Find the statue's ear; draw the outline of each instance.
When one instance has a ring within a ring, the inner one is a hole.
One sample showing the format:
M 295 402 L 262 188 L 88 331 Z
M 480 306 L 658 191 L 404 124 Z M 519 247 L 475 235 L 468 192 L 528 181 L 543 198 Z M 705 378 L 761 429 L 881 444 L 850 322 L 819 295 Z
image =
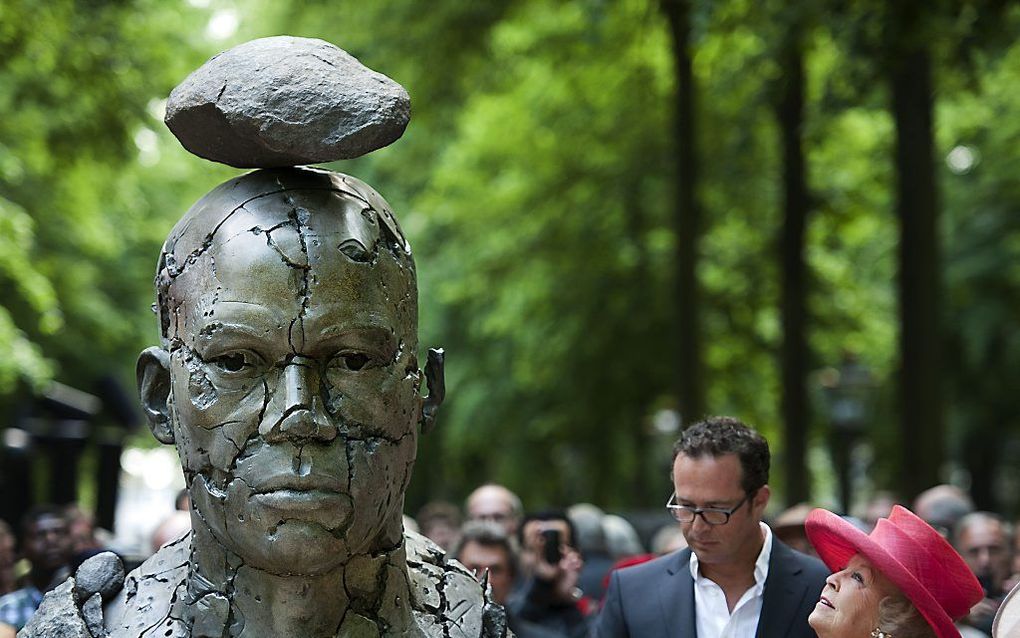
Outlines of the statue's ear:
M 444 370 L 445 354 L 442 348 L 429 348 L 425 370 L 426 383 L 429 393 L 423 400 L 421 414 L 421 423 L 422 433 L 426 434 L 434 429 L 438 410 L 445 398 L 445 377 Z
M 141 404 L 154 437 L 162 443 L 174 444 L 174 435 L 170 415 L 169 401 L 170 389 L 170 372 L 168 351 L 156 346 L 145 349 L 139 356 L 136 367 L 136 375 Z

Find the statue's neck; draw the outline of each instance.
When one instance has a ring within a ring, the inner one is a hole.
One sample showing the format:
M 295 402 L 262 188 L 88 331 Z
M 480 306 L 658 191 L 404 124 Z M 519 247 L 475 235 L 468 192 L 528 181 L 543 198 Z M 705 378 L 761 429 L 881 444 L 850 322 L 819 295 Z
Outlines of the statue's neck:
M 310 638 L 328 638 L 340 635 L 372 635 L 371 628 L 378 627 L 378 635 L 416 633 L 410 605 L 411 596 L 403 544 L 389 551 L 356 557 L 329 572 L 313 575 L 279 575 L 244 564 L 241 558 L 222 547 L 202 525 L 194 529 L 191 564 L 188 582 L 188 603 L 181 611 L 192 623 L 192 636 L 229 636 L 233 638 L 260 638 L 272 636 L 300 636 Z

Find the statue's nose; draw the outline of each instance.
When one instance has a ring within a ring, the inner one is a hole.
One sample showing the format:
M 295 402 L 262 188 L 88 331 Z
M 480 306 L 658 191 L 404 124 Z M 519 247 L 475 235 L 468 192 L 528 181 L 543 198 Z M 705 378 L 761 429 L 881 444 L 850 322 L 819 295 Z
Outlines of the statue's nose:
M 295 356 L 284 368 L 281 380 L 270 402 L 259 428 L 260 432 L 268 442 L 296 441 L 316 441 L 327 442 L 334 439 L 338 432 L 325 410 L 320 395 L 320 380 L 315 362 L 307 357 Z

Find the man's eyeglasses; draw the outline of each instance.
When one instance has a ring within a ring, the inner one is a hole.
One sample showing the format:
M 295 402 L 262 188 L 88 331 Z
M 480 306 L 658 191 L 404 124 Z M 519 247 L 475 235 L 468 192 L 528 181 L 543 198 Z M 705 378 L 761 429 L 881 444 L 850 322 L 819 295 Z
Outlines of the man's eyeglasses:
M 700 515 L 705 523 L 712 525 L 723 525 L 727 523 L 732 515 L 750 498 L 750 494 L 746 494 L 739 502 L 730 509 L 712 508 L 699 508 L 681 505 L 676 502 L 676 494 L 673 493 L 665 506 L 670 512 L 674 519 L 681 523 L 692 523 Z

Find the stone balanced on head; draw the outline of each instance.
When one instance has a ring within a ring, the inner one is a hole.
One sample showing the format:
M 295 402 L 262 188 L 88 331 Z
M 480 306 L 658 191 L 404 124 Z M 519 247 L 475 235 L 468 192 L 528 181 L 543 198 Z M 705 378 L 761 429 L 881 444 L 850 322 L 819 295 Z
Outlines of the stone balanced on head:
M 415 457 L 418 429 L 429 430 L 443 395 L 441 351 L 430 351 L 426 372 L 427 398 L 417 358 L 417 290 L 412 252 L 387 203 L 371 187 L 350 176 L 292 165 L 356 156 L 391 142 L 402 134 L 410 110 L 404 90 L 326 42 L 295 38 L 272 38 L 246 43 L 211 60 L 171 93 L 166 121 L 184 145 L 198 155 L 236 166 L 286 166 L 253 172 L 222 184 L 198 201 L 172 230 L 161 251 L 156 279 L 161 345 L 143 351 L 136 366 L 141 400 L 156 439 L 177 447 L 191 497 L 192 533 L 170 542 L 127 577 L 111 555 L 96 557 L 48 596 L 22 636 L 168 637 L 505 636 L 505 619 L 466 570 L 442 559 L 442 551 L 425 539 L 402 530 L 403 501 Z M 308 73 L 307 65 L 323 67 L 323 73 Z

